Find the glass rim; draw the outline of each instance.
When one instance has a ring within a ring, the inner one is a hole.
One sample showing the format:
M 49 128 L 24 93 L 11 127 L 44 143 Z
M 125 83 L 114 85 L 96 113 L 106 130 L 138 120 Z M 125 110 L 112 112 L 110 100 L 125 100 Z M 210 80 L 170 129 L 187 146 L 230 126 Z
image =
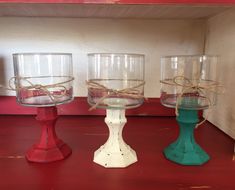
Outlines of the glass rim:
M 186 58 L 189 57 L 187 58 L 194 57 L 199 57 L 197 58 L 202 57 L 213 57 L 217 58 L 220 56 L 216 55 L 212 55 L 208 54 L 210 55 L 204 54 L 197 54 L 193 55 L 173 55 L 161 56 L 161 58 L 177 58 L 175 57 L 179 58 L 183 57 L 181 58 Z
M 26 53 L 15 53 L 11 54 L 14 56 L 25 55 L 63 55 L 72 56 L 72 53 L 61 53 L 57 52 L 59 53 L 44 52 L 30 52 Z
M 108 56 L 114 55 L 121 56 L 134 56 L 145 57 L 145 54 L 131 53 L 88 53 L 87 56 L 96 56 L 94 55 Z

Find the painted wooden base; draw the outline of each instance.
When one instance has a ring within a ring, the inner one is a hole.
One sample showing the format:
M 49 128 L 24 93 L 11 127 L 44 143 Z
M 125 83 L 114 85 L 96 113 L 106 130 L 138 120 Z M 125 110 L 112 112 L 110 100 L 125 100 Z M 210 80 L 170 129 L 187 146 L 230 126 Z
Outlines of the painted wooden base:
M 179 115 L 177 118 L 177 120 L 180 126 L 180 134 L 178 138 L 175 142 L 171 144 L 164 150 L 164 154 L 166 158 L 172 161 L 182 165 L 201 165 L 208 161 L 210 158 L 208 154 L 195 142 L 194 135 L 194 129 L 199 120 L 198 118 L 198 114 L 196 110 L 186 110 L 180 109 L 179 111 Z
M 38 144 L 33 145 L 30 150 L 26 153 L 26 159 L 31 162 L 47 163 L 52 162 L 59 160 L 62 160 L 69 156 L 72 152 L 68 145 L 67 146 L 64 142 L 60 141 L 61 142 L 57 143 L 57 146 L 49 149 L 43 149 L 39 148 Z
M 137 162 L 137 157 L 135 152 L 130 146 L 125 143 L 122 137 L 122 131 L 124 126 L 127 121 L 125 115 L 125 110 L 118 110 L 120 109 L 114 110 L 108 109 L 106 113 L 107 114 L 105 120 L 106 124 L 108 125 L 109 131 L 109 137 L 106 143 L 97 150 L 94 154 L 94 162 L 107 168 L 121 168 L 126 167 L 136 162 Z
M 61 140 L 57 137 L 55 130 L 55 124 L 58 117 L 57 112 L 57 108 L 54 106 L 50 107 L 47 107 L 37 108 L 37 115 L 36 120 L 38 120 L 42 128 L 41 135 L 39 142 L 31 147 L 26 154 L 26 159 L 31 162 L 35 162 L 46 163 L 64 159 L 69 156 L 72 152 L 70 148 Z
M 161 154 L 164 146 L 178 134 L 178 127 L 173 117 L 139 117 L 133 116 L 128 119 L 128 126 L 124 128 L 125 136 L 134 148 L 138 149 L 138 163 L 124 169 L 106 169 L 90 161 L 91 151 L 96 145 L 105 140 L 104 134 L 107 130 L 100 116 L 60 116 L 59 134 L 63 134 L 63 138 L 70 139 L 70 145 L 77 148 L 68 160 L 55 162 L 50 164 L 30 164 L 25 161 L 23 155 L 25 148 L 29 143 L 33 143 L 33 139 L 37 137 L 37 131 L 33 126 L 35 123 L 33 116 L 16 116 L 0 115 L 0 122 L 1 126 L 0 135 L 0 166 L 1 170 L 0 175 L 0 190 L 94 190 L 98 189 L 105 190 L 204 190 L 235 190 L 234 178 L 235 174 L 235 161 L 232 160 L 233 152 L 234 140 L 219 130 L 209 122 L 206 122 L 196 130 L 195 137 L 205 149 L 210 151 L 211 157 L 213 157 L 210 162 L 202 167 L 194 166 L 184 167 L 169 163 Z M 28 138 L 29 133 L 32 138 Z

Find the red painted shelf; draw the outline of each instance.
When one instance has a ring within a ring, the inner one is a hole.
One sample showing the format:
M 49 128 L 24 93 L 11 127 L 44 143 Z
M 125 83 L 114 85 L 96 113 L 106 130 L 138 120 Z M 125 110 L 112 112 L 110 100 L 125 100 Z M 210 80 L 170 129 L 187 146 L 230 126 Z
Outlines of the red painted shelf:
M 235 174 L 235 161 L 233 161 L 233 149 L 234 141 L 209 123 L 205 123 L 196 130 L 195 134 L 197 141 L 208 153 L 211 157 L 211 160 L 203 166 L 183 166 L 175 164 L 165 159 L 161 151 L 178 136 L 178 128 L 174 117 L 128 117 L 128 122 L 124 129 L 124 139 L 136 150 L 138 157 L 138 162 L 124 169 L 106 169 L 92 162 L 93 157 L 93 153 L 107 138 L 108 130 L 104 122 L 104 117 L 98 116 L 66 116 L 60 117 L 56 126 L 58 135 L 71 147 L 73 151 L 72 155 L 65 160 L 47 164 L 40 164 L 30 163 L 25 160 L 24 155 L 26 151 L 39 137 L 39 127 L 33 116 L 0 116 L 1 129 L 0 134 L 0 189 L 15 190 L 73 190 L 77 189 L 86 190 L 98 189 L 107 190 L 168 190 L 189 190 L 200 189 L 223 190 L 235 190 L 234 178 Z

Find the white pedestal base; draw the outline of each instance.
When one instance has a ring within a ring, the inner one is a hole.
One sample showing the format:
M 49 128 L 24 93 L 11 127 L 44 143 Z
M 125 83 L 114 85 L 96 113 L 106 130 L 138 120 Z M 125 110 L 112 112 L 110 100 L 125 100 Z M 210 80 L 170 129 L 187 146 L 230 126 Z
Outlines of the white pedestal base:
M 109 137 L 106 143 L 97 150 L 95 151 L 94 156 L 94 162 L 107 168 L 121 168 L 126 167 L 133 163 L 137 162 L 137 157 L 135 151 L 129 146 L 125 143 L 122 137 L 122 131 L 124 126 L 127 121 L 125 115 L 125 110 L 115 110 L 107 109 L 106 114 L 105 122 L 108 126 L 109 130 Z

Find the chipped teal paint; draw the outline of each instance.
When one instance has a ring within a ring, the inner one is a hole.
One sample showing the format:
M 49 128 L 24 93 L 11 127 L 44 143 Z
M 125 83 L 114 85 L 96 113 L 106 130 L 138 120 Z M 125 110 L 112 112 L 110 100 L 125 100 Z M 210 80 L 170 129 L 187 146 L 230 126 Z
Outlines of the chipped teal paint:
M 198 116 L 198 112 L 195 110 L 191 110 L 179 109 L 179 116 L 177 116 L 176 120 L 178 121 L 180 128 L 180 133 L 178 138 L 175 142 L 171 144 L 164 150 L 164 154 L 166 158 L 172 161 L 182 165 L 201 165 L 208 161 L 210 158 L 206 152 L 195 142 L 194 135 L 194 129 L 196 125 L 199 121 Z

